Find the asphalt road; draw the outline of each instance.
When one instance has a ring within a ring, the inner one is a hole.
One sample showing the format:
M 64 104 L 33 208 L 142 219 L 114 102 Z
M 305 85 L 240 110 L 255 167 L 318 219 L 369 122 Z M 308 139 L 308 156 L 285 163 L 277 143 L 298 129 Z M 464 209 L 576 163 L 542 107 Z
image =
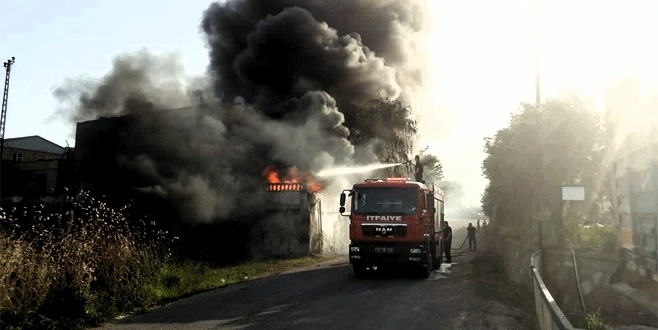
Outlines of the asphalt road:
M 337 329 L 528 329 L 528 311 L 520 306 L 524 302 L 497 299 L 496 294 L 483 296 L 481 292 L 484 285 L 497 290 L 502 288 L 500 283 L 492 282 L 488 283 L 474 275 L 474 260 L 490 260 L 467 251 L 455 251 L 452 264 L 444 264 L 427 279 L 415 278 L 412 274 L 398 271 L 380 271 L 365 279 L 356 279 L 345 257 L 338 257 L 334 262 L 320 266 L 253 280 L 196 295 L 144 313 L 127 317 L 112 324 L 104 325 L 104 329 Z M 502 277 L 498 273 L 496 282 Z

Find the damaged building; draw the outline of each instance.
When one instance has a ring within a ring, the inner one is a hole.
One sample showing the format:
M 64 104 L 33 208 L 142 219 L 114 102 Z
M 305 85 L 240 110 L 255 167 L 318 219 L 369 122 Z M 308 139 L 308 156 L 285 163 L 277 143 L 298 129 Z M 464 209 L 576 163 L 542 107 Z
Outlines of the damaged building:
M 227 200 L 227 204 L 235 203 L 227 213 L 216 212 L 206 214 L 203 209 L 221 206 L 222 200 L 209 201 L 208 205 L 203 204 L 205 200 L 191 194 L 177 193 L 172 189 L 165 187 L 169 180 L 178 180 L 181 172 L 194 177 L 193 169 L 188 163 L 195 161 L 183 153 L 173 152 L 162 146 L 163 132 L 175 129 L 174 125 L 180 117 L 197 116 L 195 109 L 186 108 L 139 115 L 128 115 L 104 118 L 77 123 L 75 156 L 80 186 L 96 195 L 101 195 L 115 203 L 132 203 L 131 208 L 140 216 L 146 216 L 163 227 L 181 235 L 180 251 L 191 257 L 222 263 L 230 263 L 238 260 L 298 257 L 322 252 L 321 199 L 317 184 L 308 177 L 296 176 L 292 177 L 284 171 L 273 173 L 273 165 L 264 166 L 269 172 L 248 170 L 255 164 L 246 165 L 239 171 L 249 173 L 254 181 L 243 185 L 234 191 L 237 196 Z M 209 197 L 223 198 L 216 193 L 208 192 Z M 142 163 L 150 163 L 153 168 L 145 169 Z M 190 139 L 183 130 L 180 139 Z M 149 128 L 158 128 L 159 134 Z M 157 144 L 152 142 L 151 138 L 158 139 Z M 160 175 L 154 175 L 151 171 L 157 171 Z

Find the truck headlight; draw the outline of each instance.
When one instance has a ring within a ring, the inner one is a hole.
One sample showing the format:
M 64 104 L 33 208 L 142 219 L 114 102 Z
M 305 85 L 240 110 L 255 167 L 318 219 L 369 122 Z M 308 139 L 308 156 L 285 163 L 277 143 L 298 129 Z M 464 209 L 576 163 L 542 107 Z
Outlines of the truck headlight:
M 410 250 L 410 254 L 419 254 L 421 253 L 421 249 L 419 248 L 411 248 Z
M 360 248 L 357 246 L 351 246 L 350 249 L 351 252 L 360 252 Z

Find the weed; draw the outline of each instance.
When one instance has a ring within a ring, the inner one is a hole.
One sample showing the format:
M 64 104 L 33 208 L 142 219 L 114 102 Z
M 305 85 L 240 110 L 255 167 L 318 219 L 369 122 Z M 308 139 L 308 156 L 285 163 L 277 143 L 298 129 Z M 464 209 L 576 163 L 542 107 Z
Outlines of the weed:
M 13 208 L 8 214 L 2 213 L 3 230 L 0 243 L 0 294 L 4 300 L 0 308 L 1 318 L 8 328 L 80 328 L 86 323 L 95 323 L 110 318 L 123 311 L 152 304 L 153 300 L 143 288 L 153 275 L 153 267 L 160 263 L 153 260 L 160 258 L 148 242 L 144 241 L 136 228 L 131 228 L 122 212 L 113 210 L 103 203 L 84 193 L 75 198 L 71 198 L 56 212 L 49 214 L 40 206 Z
M 595 314 L 588 314 L 584 316 L 577 322 L 577 326 L 586 330 L 605 330 L 604 322 Z
M 0 235 L 0 318 L 3 329 L 52 329 L 57 328 L 78 329 L 103 322 L 124 313 L 146 308 L 182 297 L 266 274 L 278 273 L 291 268 L 309 265 L 326 259 L 313 257 L 291 260 L 281 260 L 216 269 L 204 263 L 188 261 L 176 261 L 172 258 L 166 233 L 155 229 L 155 224 L 142 221 L 135 225 L 130 224 L 125 214 L 127 207 L 117 210 L 83 193 L 49 211 L 44 206 L 14 207 L 7 211 L 0 209 L 0 223 L 3 229 Z

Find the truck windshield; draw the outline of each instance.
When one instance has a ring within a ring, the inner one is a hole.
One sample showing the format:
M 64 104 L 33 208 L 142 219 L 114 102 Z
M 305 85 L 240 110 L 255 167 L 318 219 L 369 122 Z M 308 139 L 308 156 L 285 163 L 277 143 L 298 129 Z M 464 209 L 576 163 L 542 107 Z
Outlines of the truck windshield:
M 355 214 L 415 214 L 418 209 L 418 190 L 414 188 L 360 188 L 355 190 L 353 201 Z

